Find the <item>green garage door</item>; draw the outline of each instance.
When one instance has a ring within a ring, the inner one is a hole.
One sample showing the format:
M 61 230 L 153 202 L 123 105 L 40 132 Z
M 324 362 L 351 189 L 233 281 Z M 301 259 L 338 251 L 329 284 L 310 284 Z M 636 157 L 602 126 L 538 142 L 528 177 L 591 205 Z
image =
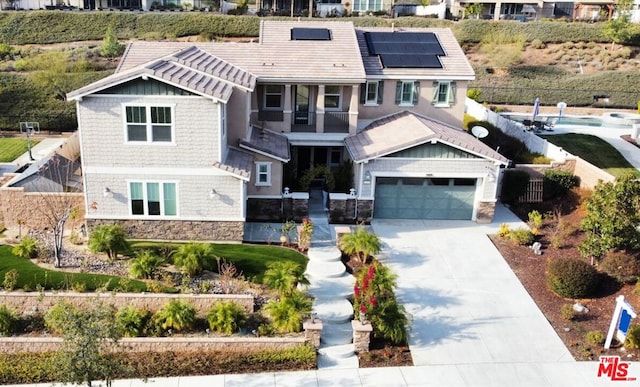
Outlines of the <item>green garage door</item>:
M 433 178 L 377 177 L 376 182 L 373 218 L 420 219 L 471 219 L 472 215 L 476 186 L 476 179 Z

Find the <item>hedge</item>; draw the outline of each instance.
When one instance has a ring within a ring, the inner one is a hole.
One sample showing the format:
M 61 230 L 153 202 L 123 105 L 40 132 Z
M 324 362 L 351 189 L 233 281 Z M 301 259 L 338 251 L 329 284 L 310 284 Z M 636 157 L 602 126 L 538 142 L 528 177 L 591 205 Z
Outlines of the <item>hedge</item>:
M 298 18 L 282 17 L 271 17 L 263 19 L 255 16 L 235 16 L 198 12 L 161 13 L 156 12 L 138 13 L 128 13 L 104 11 L 64 12 L 40 11 L 0 13 L 0 42 L 11 44 L 38 44 L 103 39 L 107 26 L 114 25 L 119 38 L 124 39 L 136 38 L 143 39 L 150 36 L 177 37 L 192 35 L 209 34 L 213 36 L 234 36 L 239 37 L 258 36 L 260 20 L 298 20 Z M 545 21 L 523 23 L 506 21 L 466 20 L 455 23 L 451 21 L 431 18 L 407 17 L 393 19 L 377 17 L 344 17 L 336 20 L 350 22 L 361 27 L 391 27 L 392 24 L 398 27 L 426 27 L 451 28 L 460 43 L 475 43 L 491 32 L 509 35 L 524 34 L 528 42 L 537 39 L 544 43 L 576 41 L 610 42 L 602 32 L 604 23 L 568 23 Z M 640 43 L 640 36 L 634 36 L 629 43 Z

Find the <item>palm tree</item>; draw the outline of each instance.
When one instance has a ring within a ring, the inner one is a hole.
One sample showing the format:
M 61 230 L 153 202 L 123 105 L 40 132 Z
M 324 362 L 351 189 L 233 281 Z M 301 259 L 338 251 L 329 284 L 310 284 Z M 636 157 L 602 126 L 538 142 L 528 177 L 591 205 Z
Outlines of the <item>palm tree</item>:
M 186 244 L 180 245 L 174 255 L 174 265 L 182 271 L 182 272 L 191 276 L 199 273 L 207 267 L 210 259 L 214 257 L 212 246 L 207 243 L 190 242 Z
M 272 289 L 277 291 L 282 296 L 287 296 L 294 292 L 297 284 L 308 285 L 309 282 L 300 265 L 290 261 L 283 262 L 277 262 L 270 264 L 265 272 L 263 279 L 263 283 Z
M 88 243 L 89 249 L 93 252 L 106 252 L 109 260 L 115 260 L 119 252 L 127 251 L 129 247 L 126 237 L 126 232 L 120 225 L 114 224 L 104 225 L 96 226 L 91 233 Z
M 135 258 L 131 261 L 129 269 L 130 274 L 135 278 L 143 278 L 147 279 L 152 278 L 154 273 L 164 264 L 164 260 L 162 257 L 155 255 L 151 250 L 145 250 L 137 253 Z
M 280 333 L 298 332 L 301 330 L 303 319 L 311 313 L 312 303 L 311 299 L 307 297 L 305 293 L 295 290 L 290 296 L 281 298 L 280 300 L 271 300 L 264 308 L 271 318 L 273 327 Z
M 362 226 L 357 226 L 355 233 L 345 234 L 340 238 L 340 247 L 342 251 L 349 255 L 358 255 L 362 263 L 366 263 L 367 259 L 372 255 L 379 253 L 381 249 L 381 243 L 379 237 L 373 233 L 368 231 Z
M 396 344 L 406 344 L 408 336 L 407 332 L 408 326 L 408 321 L 404 307 L 398 303 L 395 298 L 391 298 L 384 301 L 379 307 L 378 313 L 371 318 L 371 321 L 374 328 L 374 334 L 386 339 L 387 339 Z

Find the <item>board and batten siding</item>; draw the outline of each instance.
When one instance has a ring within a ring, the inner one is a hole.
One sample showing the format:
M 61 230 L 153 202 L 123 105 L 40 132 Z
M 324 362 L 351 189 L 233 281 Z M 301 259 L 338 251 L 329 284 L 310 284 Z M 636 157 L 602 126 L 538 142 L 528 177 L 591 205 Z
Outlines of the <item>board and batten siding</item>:
M 210 167 L 219 157 L 219 127 L 218 109 L 215 103 L 209 99 L 198 97 L 105 96 L 94 95 L 85 97 L 78 105 L 79 126 L 81 135 L 83 164 L 85 168 L 94 166 L 105 167 L 160 167 L 164 166 L 179 167 Z M 162 106 L 173 105 L 174 144 L 138 144 L 126 143 L 124 109 L 124 104 L 137 104 L 151 106 Z

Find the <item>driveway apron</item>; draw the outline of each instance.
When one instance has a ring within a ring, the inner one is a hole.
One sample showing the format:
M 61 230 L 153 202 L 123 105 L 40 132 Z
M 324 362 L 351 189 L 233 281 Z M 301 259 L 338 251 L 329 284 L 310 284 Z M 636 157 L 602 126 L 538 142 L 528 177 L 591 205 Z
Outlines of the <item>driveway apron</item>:
M 493 224 L 484 225 L 469 221 L 407 220 L 375 220 L 372 227 L 383 243 L 381 258 L 398 276 L 398 299 L 406 308 L 412 322 L 409 344 L 415 365 L 503 363 L 529 363 L 574 362 L 573 358 L 556 333 L 487 236 L 497 231 L 500 223 L 509 223 L 512 227 L 527 227 L 510 212 L 499 206 Z

